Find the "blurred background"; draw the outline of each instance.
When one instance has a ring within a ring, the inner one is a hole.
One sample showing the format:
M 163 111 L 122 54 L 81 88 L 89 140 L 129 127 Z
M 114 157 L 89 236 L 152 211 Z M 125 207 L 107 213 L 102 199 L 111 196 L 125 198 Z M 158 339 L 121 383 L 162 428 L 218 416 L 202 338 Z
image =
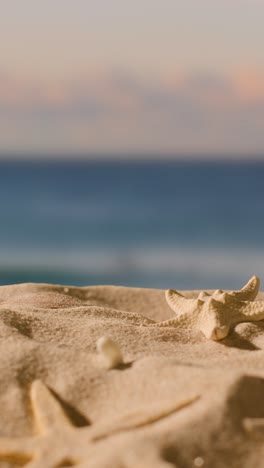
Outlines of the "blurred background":
M 263 26 L 264 4 L 261 0 L 187 0 L 181 1 L 143 0 L 139 2 L 70 0 L 45 1 L 26 0 L 16 3 L 6 1 L 1 9 L 0 34 L 0 284 L 23 282 L 43 282 L 78 285 L 101 284 L 117 284 L 130 286 L 185 289 L 206 288 L 240 288 L 254 273 L 264 279 L 264 84 Z

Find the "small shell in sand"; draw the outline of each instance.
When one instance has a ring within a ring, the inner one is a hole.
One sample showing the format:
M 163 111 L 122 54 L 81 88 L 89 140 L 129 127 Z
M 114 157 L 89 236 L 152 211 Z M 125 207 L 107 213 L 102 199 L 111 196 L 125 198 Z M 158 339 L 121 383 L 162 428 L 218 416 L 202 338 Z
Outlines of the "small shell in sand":
M 97 348 L 98 352 L 101 356 L 103 359 L 105 366 L 109 369 L 111 369 L 117 367 L 123 363 L 123 358 L 122 353 L 117 343 L 112 340 L 111 338 L 103 336 L 99 338 L 96 344 L 97 344 Z

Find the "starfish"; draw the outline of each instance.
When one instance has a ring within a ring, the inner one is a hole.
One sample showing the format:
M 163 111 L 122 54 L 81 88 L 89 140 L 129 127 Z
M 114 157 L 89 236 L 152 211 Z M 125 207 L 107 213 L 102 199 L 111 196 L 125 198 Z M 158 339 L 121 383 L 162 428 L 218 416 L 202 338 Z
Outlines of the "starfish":
M 126 431 L 131 429 L 140 427 L 155 422 L 188 405 L 195 401 L 199 397 L 196 395 L 179 401 L 167 402 L 157 407 L 149 407 L 137 412 L 125 414 L 118 420 L 105 423 L 99 423 L 92 426 L 80 427 L 74 426 L 67 416 L 58 400 L 42 381 L 36 380 L 32 383 L 30 395 L 34 417 L 39 432 L 38 435 L 30 437 L 12 438 L 0 438 L 0 459 L 22 463 L 27 463 L 26 468 L 56 468 L 60 466 L 71 466 L 89 461 L 95 443 L 122 431 Z
M 221 290 L 217 290 L 211 295 L 202 290 L 197 299 L 190 299 L 185 297 L 178 292 L 170 289 L 166 291 L 166 299 L 172 310 L 176 313 L 177 317 L 175 318 L 149 325 L 151 327 L 166 327 L 191 328 L 200 330 L 209 339 L 217 341 L 223 339 L 228 335 L 231 328 L 237 324 L 243 322 L 258 321 L 264 319 L 264 301 L 253 302 L 258 292 L 259 286 L 259 279 L 254 275 L 245 286 L 241 290 L 237 291 L 225 292 Z
M 225 293 L 229 297 L 237 299 L 241 301 L 254 301 L 259 291 L 260 281 L 258 277 L 255 274 L 246 284 L 241 290 L 235 291 L 225 291 Z M 171 289 L 166 291 L 166 299 L 171 308 L 176 312 L 180 306 L 180 297 L 183 297 L 182 306 L 186 299 L 186 298 L 176 291 Z M 224 292 L 223 290 L 216 290 L 211 294 L 210 294 L 202 290 L 197 299 L 189 299 L 189 304 L 194 306 L 200 301 L 198 300 L 204 301 L 212 297 L 218 299 Z

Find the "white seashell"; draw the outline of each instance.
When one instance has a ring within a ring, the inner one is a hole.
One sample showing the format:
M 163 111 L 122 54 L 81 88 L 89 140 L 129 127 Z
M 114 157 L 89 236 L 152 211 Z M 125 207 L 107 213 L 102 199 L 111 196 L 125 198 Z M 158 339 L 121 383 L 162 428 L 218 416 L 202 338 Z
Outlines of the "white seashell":
M 194 466 L 197 467 L 202 467 L 204 464 L 204 459 L 201 457 L 196 457 L 194 460 Z
M 102 336 L 98 339 L 96 344 L 98 352 L 102 357 L 107 368 L 110 369 L 117 367 L 123 363 L 123 358 L 122 353 L 118 344 L 111 339 L 111 338 Z

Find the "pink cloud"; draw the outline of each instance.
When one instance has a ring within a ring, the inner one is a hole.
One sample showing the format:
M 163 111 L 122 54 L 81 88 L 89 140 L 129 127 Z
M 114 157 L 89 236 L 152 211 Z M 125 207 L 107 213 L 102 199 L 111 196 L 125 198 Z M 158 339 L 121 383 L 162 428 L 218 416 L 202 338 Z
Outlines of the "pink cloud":
M 173 78 L 164 77 L 145 79 L 131 76 L 121 71 L 107 74 L 100 72 L 63 83 L 39 83 L 21 82 L 3 75 L 0 79 L 0 123 L 1 151 L 8 149 L 13 150 L 34 149 L 34 151 L 109 151 L 160 151 L 179 152 L 184 151 L 199 152 L 208 151 L 219 152 L 238 151 L 261 152 L 264 147 L 264 90 L 262 73 L 250 70 L 245 72 L 236 72 L 229 76 L 222 76 L 206 73 L 179 73 Z
M 234 74 L 233 79 L 234 87 L 236 90 L 238 95 L 241 100 L 251 101 L 260 100 L 258 99 L 264 100 L 264 71 L 255 69 L 245 68 L 246 69 L 239 70 Z

